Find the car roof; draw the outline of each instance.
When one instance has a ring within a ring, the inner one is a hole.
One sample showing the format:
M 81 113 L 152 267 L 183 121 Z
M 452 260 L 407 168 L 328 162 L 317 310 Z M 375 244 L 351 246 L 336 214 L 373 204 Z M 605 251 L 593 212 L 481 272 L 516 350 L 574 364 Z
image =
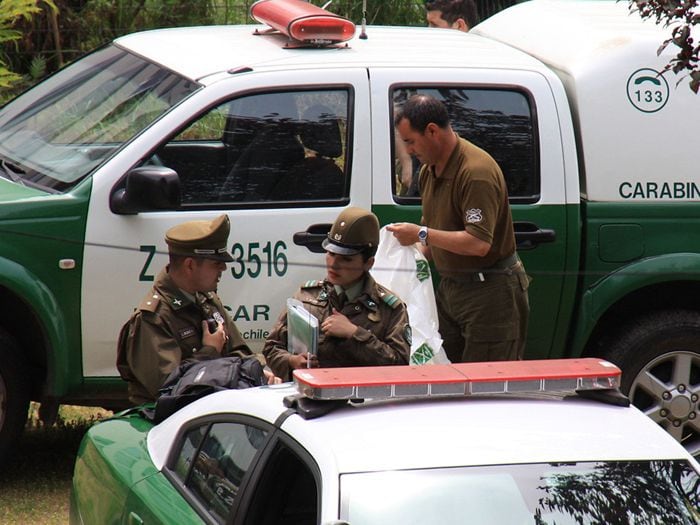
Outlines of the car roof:
M 642 20 L 637 12 L 631 11 L 627 2 L 564 0 L 534 0 L 516 5 L 489 18 L 473 29 L 474 33 L 502 42 L 522 50 L 552 67 L 574 75 L 590 72 L 596 74 L 607 74 L 619 67 L 626 57 L 637 55 L 648 56 L 650 52 L 655 55 L 661 43 L 669 37 L 670 31 L 662 25 L 656 24 L 654 19 Z M 675 55 L 674 46 L 670 46 L 662 53 L 668 57 Z M 538 31 L 532 31 L 532 27 L 537 27 Z
M 334 466 L 338 473 L 496 464 L 614 460 L 673 459 L 689 457 L 677 442 L 650 419 L 633 407 L 623 407 L 577 398 L 500 396 L 377 402 L 343 406 L 319 418 L 306 420 L 296 414 L 288 416 L 280 426 L 321 463 Z M 157 468 L 162 468 L 181 426 L 190 420 L 215 414 L 236 413 L 250 415 L 274 424 L 287 409 L 283 403 L 284 397 L 297 393 L 293 384 L 220 392 L 187 406 L 150 431 L 148 437 L 148 449 Z
M 541 64 L 524 53 L 492 40 L 454 30 L 442 30 L 431 28 L 369 26 L 366 31 L 368 39 L 360 39 L 360 28 L 345 47 L 285 49 L 288 38 L 280 34 L 254 35 L 254 31 L 266 28 L 259 25 L 229 25 L 163 29 L 136 33 L 118 38 L 114 41 L 119 46 L 159 64 L 188 78 L 204 82 L 206 77 L 223 72 L 251 68 L 255 71 L 282 69 L 365 67 L 424 67 L 441 68 L 464 67 L 467 62 L 459 58 L 469 56 L 468 66 L 479 68 L 544 68 Z

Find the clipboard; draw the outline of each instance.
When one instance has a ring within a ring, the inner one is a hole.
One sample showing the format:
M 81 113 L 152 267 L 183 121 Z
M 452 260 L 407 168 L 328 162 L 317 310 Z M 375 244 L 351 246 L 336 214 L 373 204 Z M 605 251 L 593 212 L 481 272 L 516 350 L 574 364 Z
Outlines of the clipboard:
M 287 348 L 290 353 L 298 354 L 306 352 L 314 356 L 317 352 L 317 348 L 319 335 L 319 323 L 317 318 L 306 309 L 301 301 L 290 297 L 287 301 Z

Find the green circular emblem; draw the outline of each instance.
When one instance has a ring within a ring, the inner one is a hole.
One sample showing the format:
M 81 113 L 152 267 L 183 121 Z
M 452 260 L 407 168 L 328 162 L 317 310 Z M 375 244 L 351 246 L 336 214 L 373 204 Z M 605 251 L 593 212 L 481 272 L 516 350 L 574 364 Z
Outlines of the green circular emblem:
M 409 345 L 412 344 L 412 331 L 410 325 L 406 324 L 404 330 L 404 337 L 406 341 Z

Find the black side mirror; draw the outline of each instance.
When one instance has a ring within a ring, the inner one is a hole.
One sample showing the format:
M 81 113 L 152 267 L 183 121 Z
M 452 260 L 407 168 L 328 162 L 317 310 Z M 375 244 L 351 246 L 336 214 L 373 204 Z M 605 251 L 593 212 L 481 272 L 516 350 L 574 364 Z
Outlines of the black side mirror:
M 173 169 L 162 166 L 144 166 L 132 169 L 127 175 L 124 187 L 116 190 L 112 193 L 110 200 L 110 210 L 116 214 L 135 214 L 143 211 L 166 210 L 172 210 L 180 208 L 181 196 L 179 175 Z

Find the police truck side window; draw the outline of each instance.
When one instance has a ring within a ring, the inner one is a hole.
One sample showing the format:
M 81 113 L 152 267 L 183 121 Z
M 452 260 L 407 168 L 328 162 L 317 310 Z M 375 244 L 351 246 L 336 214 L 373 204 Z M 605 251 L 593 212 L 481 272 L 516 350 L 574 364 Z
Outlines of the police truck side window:
M 538 201 L 540 190 L 540 178 L 534 104 L 527 93 L 519 90 L 512 90 L 484 88 L 463 88 L 451 87 L 419 88 L 403 87 L 393 91 L 394 108 L 399 108 L 413 94 L 426 94 L 441 100 L 447 107 L 453 130 L 461 137 L 467 139 L 493 156 L 503 171 L 511 203 L 530 203 Z M 419 198 L 417 179 L 421 164 L 408 156 L 395 129 L 393 188 L 398 202 L 406 204 L 416 204 Z
M 191 123 L 172 140 L 160 147 L 149 162 L 164 165 L 175 170 L 180 178 L 182 208 L 263 207 L 285 207 L 322 205 L 343 200 L 348 194 L 349 161 L 350 97 L 347 90 L 322 90 L 316 91 L 283 91 L 250 94 L 224 102 Z

